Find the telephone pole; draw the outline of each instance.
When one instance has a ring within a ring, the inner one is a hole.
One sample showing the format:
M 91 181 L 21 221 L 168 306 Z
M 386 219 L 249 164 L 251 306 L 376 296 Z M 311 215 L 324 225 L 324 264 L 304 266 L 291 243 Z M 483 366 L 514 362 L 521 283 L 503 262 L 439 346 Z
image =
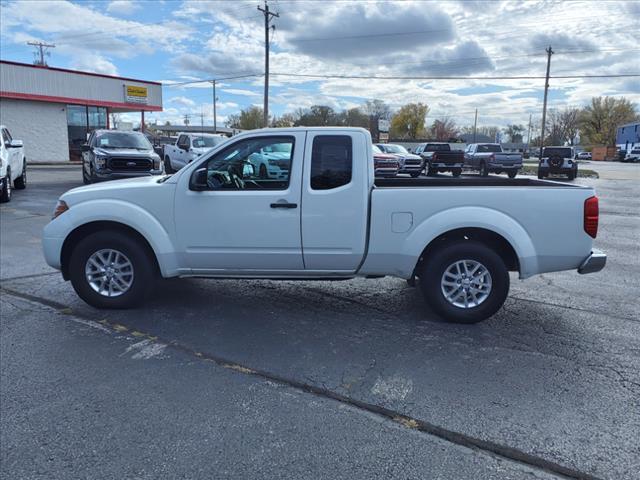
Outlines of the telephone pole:
M 475 115 L 473 133 L 473 143 L 476 143 L 477 122 L 478 113 L 478 110 L 476 107 L 475 111 Z
M 544 142 L 546 117 L 547 101 L 549 84 L 550 70 L 551 55 L 554 53 L 550 45 L 546 51 L 548 56 L 547 63 L 545 85 L 543 105 L 542 123 L 541 127 L 540 146 L 539 158 L 542 158 Z
M 217 133 L 217 125 L 216 104 L 217 100 L 216 93 L 216 81 L 215 79 L 211 81 L 212 83 L 212 92 L 213 98 L 212 96 L 213 108 L 213 118 L 214 134 Z
M 257 7 L 259 11 L 263 12 L 265 21 L 265 70 L 264 93 L 263 122 L 264 127 L 268 127 L 268 119 L 269 118 L 268 109 L 269 76 L 269 36 L 270 22 L 273 17 L 279 17 L 279 13 L 274 13 L 269 10 L 268 0 L 264 0 L 264 8 Z M 274 30 L 275 26 L 273 26 Z
M 48 44 L 41 42 L 27 42 L 28 45 L 34 46 L 38 48 L 39 52 L 39 61 L 37 58 L 34 62 L 35 65 L 43 66 L 47 66 L 47 65 L 44 59 L 46 53 L 48 55 L 47 49 L 51 48 L 55 48 L 55 44 Z
M 532 118 L 532 114 L 530 114 L 528 127 L 527 142 L 527 150 L 531 149 L 530 148 L 531 138 Z

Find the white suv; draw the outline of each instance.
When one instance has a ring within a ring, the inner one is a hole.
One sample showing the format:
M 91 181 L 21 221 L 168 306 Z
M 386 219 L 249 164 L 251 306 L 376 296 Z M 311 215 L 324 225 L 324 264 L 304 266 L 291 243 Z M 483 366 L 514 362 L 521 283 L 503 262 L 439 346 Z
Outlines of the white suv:
M 6 202 L 10 201 L 12 188 L 21 189 L 26 188 L 26 160 L 24 156 L 23 142 L 20 140 L 14 140 L 5 126 L 0 125 L 0 202 Z

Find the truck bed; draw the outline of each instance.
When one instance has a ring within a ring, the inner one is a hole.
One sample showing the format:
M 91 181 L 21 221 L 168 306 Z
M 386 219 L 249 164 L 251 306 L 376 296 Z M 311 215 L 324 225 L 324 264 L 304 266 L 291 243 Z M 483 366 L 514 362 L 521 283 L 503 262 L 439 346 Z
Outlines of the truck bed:
M 374 185 L 379 188 L 392 188 L 441 187 L 447 187 L 462 186 L 473 187 L 546 187 L 581 188 L 580 185 L 550 181 L 541 180 L 530 178 L 518 178 L 510 179 L 506 177 L 497 177 L 464 176 L 459 178 L 451 177 L 435 177 L 403 178 L 399 177 L 391 178 L 375 178 Z

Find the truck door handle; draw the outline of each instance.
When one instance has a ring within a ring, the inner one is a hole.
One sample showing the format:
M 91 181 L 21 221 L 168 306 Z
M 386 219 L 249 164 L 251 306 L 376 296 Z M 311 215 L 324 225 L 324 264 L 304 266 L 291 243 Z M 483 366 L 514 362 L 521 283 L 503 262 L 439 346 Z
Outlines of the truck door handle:
M 272 208 L 280 208 L 293 209 L 297 208 L 297 204 L 295 203 L 289 203 L 285 201 L 281 201 L 276 203 L 271 203 L 270 206 Z

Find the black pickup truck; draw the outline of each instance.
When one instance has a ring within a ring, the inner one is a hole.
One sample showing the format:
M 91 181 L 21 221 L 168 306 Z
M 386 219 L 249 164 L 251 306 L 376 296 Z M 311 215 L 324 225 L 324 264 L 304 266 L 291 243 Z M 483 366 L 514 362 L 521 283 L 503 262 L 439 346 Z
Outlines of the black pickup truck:
M 416 146 L 415 153 L 421 156 L 425 161 L 426 170 L 428 176 L 433 176 L 440 172 L 450 171 L 455 178 L 461 175 L 464 162 L 464 151 L 451 150 L 449 143 L 424 143 Z
M 163 165 L 160 158 L 147 138 L 140 132 L 105 130 L 95 130 L 90 136 L 86 144 L 82 145 L 82 176 L 84 185 L 100 181 L 142 176 L 157 175 L 164 173 Z

